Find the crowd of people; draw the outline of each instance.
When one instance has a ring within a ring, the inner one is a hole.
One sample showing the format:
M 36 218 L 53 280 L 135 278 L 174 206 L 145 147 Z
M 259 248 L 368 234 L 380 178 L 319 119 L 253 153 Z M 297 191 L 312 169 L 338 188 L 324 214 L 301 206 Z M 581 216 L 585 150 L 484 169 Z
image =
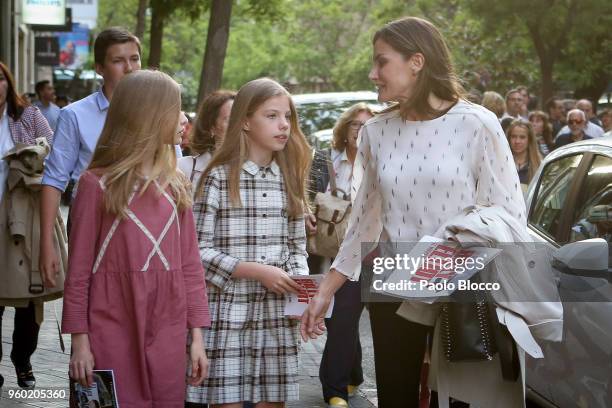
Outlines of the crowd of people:
M 14 165 L 23 145 L 42 148 L 28 206 L 40 217 L 36 235 L 37 258 L 24 263 L 25 238 L 9 228 L 10 217 L 0 221 L 8 260 L 15 259 L 14 275 L 33 276 L 24 290 L 0 291 L 0 318 L 5 306 L 17 307 L 11 355 L 20 387 L 32 388 L 36 381 L 30 359 L 36 347 L 44 302 L 64 296 L 62 332 L 72 334 L 69 378 L 85 386 L 91 384 L 93 369 L 114 369 L 120 406 L 211 407 L 283 407 L 286 402 L 298 400 L 298 359 L 301 335 L 304 342 L 328 332 L 320 368 L 323 398 L 331 408 L 344 408 L 363 380 L 358 322 L 364 306 L 361 298 L 363 242 L 418 240 L 478 212 L 494 211 L 498 229 L 514 224 L 526 228 L 525 205 L 520 184 L 529 184 L 543 157 L 558 146 L 610 133 L 611 111 L 595 116 L 591 101 L 580 100 L 570 107 L 555 97 L 545 104 L 546 112 L 531 109 L 527 88 L 512 89 L 505 97 L 486 91 L 480 105 L 471 102 L 454 72 L 448 48 L 438 29 L 424 19 L 409 17 L 389 23 L 376 32 L 373 39 L 373 66 L 369 75 L 387 109 L 374 113 L 366 103 L 352 106 L 337 120 L 331 150 L 313 152 L 300 129 L 297 111 L 287 90 L 273 79 L 259 78 L 244 84 L 238 92 L 219 90 L 205 97 L 193 122 L 181 112 L 180 85 L 161 71 L 141 70 L 141 46 L 138 38 L 122 28 L 105 29 L 96 37 L 94 48 L 95 69 L 105 80 L 100 90 L 61 109 L 53 103 L 53 86 L 46 80 L 36 84 L 38 102 L 31 106 L 18 94 L 7 66 L 0 64 L 0 155 L 14 159 L 0 162 L 1 216 L 10 209 L 13 191 L 7 181 L 24 166 Z M 418 406 L 424 386 L 421 369 L 426 354 L 435 347 L 437 309 L 431 305 L 395 302 L 369 303 L 380 408 Z M 452 385 L 432 394 L 431 405 L 449 406 L 449 396 L 465 405 L 522 407 L 524 378 L 503 379 L 498 361 L 482 361 L 489 387 L 452 387 L 471 381 L 450 370 L 440 374 Z M 331 260 L 306 252 L 306 239 L 321 227 L 310 205 L 316 193 L 330 194 L 353 203 L 348 230 L 336 255 Z M 285 297 L 301 289 L 292 276 L 315 273 L 332 263 L 303 316 L 285 316 Z M 547 324 L 561 320 L 557 311 L 518 314 L 529 323 Z M 68 250 L 59 213 L 60 197 L 69 190 Z M 323 319 L 332 297 L 336 298 L 332 318 Z M 557 339 L 558 332 L 552 327 L 545 340 Z
M 507 136 L 521 183 L 525 186 L 529 184 L 543 157 L 556 148 L 575 142 L 605 136 L 612 136 L 612 110 L 604 109 L 596 116 L 592 101 L 587 99 L 573 100 L 566 100 L 556 97 L 550 98 L 544 105 L 545 111 L 535 109 L 533 102 L 534 98 L 530 96 L 526 87 L 520 86 L 507 92 L 505 98 L 495 91 L 488 91 L 483 94 L 480 104 L 496 114 Z

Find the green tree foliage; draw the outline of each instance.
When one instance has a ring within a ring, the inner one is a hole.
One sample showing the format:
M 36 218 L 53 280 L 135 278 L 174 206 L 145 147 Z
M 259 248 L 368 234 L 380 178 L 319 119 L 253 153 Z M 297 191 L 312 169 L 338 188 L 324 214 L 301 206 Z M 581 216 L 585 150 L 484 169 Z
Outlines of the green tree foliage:
M 197 95 L 199 73 L 201 69 L 202 59 L 208 23 L 207 15 L 204 11 L 201 18 L 193 18 L 193 9 L 177 9 L 165 22 L 164 37 L 164 46 L 160 68 L 171 75 L 183 86 L 183 100 L 184 108 L 191 111 L 195 110 Z M 134 31 L 136 23 L 136 13 L 138 6 L 138 0 L 100 0 L 97 32 L 109 26 L 121 26 Z M 143 66 L 148 59 L 150 48 L 150 34 L 147 29 L 147 33 L 142 40 Z M 147 15 L 147 21 L 150 22 L 151 14 L 150 9 Z M 146 27 L 150 27 L 147 22 Z
M 534 92 L 540 91 L 543 80 L 541 60 L 533 40 L 534 23 L 550 53 L 555 50 L 572 0 L 416 0 L 408 1 L 386 0 L 234 0 L 227 53 L 225 59 L 222 88 L 236 89 L 250 79 L 266 75 L 283 82 L 294 92 L 371 89 L 372 85 L 367 78 L 371 63 L 371 39 L 375 30 L 391 20 L 407 15 L 425 17 L 439 27 L 448 41 L 459 75 L 466 78 L 466 88 L 478 87 L 472 73 L 480 75 L 487 89 L 503 93 L 520 84 L 526 85 Z M 610 82 L 612 41 L 608 31 L 612 24 L 609 0 L 581 0 L 573 15 L 572 26 L 554 58 L 552 74 L 552 93 L 575 92 L 579 96 L 588 95 L 595 100 Z M 196 18 L 191 8 L 177 8 L 165 21 L 163 53 L 160 66 L 183 84 L 186 109 L 194 110 L 208 26 L 209 13 L 203 6 Z M 138 0 L 100 0 L 99 27 L 119 24 L 134 30 Z M 149 32 L 143 42 L 146 62 L 149 48 Z M 209 5 L 209 0 L 201 0 L 200 5 Z
M 483 38 L 489 38 L 511 28 L 520 37 L 529 41 L 528 49 L 538 57 L 539 71 L 539 81 L 541 85 L 541 96 L 544 101 L 554 94 L 560 81 L 586 87 L 597 82 L 600 86 L 594 86 L 590 98 L 598 99 L 611 77 L 610 64 L 612 60 L 609 29 L 612 23 L 612 4 L 607 0 L 501 0 L 493 2 L 486 0 L 462 0 L 469 12 L 482 22 Z

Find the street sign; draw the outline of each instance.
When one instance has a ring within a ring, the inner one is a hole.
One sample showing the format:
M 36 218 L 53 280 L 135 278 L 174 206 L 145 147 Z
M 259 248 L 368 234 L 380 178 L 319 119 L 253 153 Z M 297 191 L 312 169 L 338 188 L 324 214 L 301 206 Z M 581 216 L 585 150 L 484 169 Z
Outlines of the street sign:
M 60 25 L 31 24 L 32 30 L 37 31 L 66 32 L 72 31 L 72 8 L 65 8 L 65 16 L 64 23 Z
M 66 7 L 65 0 L 22 0 L 22 16 L 24 24 L 35 24 L 59 26 L 63 25 L 65 21 L 65 9 Z
M 55 66 L 59 65 L 60 59 L 60 52 L 59 41 L 57 37 L 35 37 L 35 63 L 39 65 L 46 66 Z

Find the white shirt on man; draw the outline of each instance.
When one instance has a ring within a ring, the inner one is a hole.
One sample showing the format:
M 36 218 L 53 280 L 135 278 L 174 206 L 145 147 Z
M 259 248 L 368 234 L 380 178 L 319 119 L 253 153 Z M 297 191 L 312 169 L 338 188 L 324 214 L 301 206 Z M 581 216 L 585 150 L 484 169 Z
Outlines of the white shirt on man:
M 34 104 L 41 112 L 46 119 L 53 132 L 55 132 L 57 127 L 57 123 L 59 118 L 60 112 L 60 108 L 51 101 L 47 107 L 40 101 L 36 101 Z

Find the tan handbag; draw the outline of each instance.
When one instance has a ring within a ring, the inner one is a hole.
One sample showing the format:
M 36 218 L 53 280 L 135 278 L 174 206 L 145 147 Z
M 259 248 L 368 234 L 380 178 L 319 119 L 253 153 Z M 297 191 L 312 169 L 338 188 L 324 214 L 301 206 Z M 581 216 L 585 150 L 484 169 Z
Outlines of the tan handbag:
M 331 162 L 328 162 L 328 170 L 330 177 L 330 181 L 331 193 L 325 193 L 317 192 L 314 201 L 315 208 L 314 212 L 317 222 L 317 229 L 315 234 L 309 236 L 307 242 L 307 249 L 308 253 L 331 258 L 335 257 L 344 238 L 348 225 L 351 209 L 351 202 L 347 193 L 337 188 L 335 180 L 336 176 Z

